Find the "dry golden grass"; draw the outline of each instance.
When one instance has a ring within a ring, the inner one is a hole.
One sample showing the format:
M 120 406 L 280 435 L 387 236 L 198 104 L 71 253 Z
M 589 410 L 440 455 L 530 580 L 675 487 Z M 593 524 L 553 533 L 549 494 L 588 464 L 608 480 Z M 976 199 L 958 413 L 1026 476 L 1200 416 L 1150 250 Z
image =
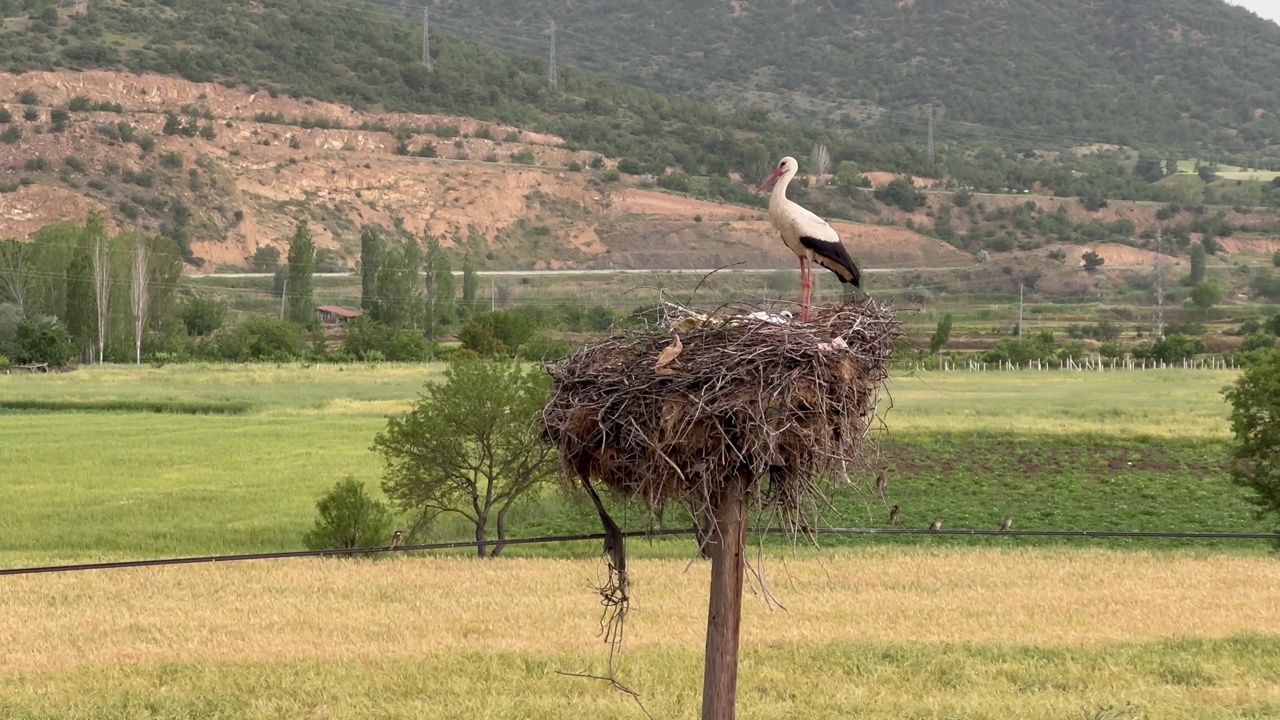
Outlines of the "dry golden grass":
M 131 716 L 131 701 L 153 694 L 166 715 L 215 714 L 228 717 L 421 717 L 427 701 L 433 717 L 639 717 L 626 700 L 591 683 L 557 677 L 553 671 L 601 667 L 605 649 L 596 637 L 599 608 L 587 583 L 599 574 L 601 564 L 587 561 L 400 557 L 382 561 L 289 560 L 5 578 L 0 639 L 0 715 L 20 717 L 58 716 L 60 708 L 95 706 L 105 717 Z M 1259 557 L 1193 557 L 1098 551 L 884 549 L 765 561 L 772 590 L 789 611 L 769 611 L 760 596 L 748 596 L 744 618 L 742 707 L 753 717 L 1061 717 L 1134 698 L 1160 717 L 1242 717 L 1248 708 L 1280 708 L 1280 611 L 1280 562 Z M 642 559 L 634 564 L 634 604 L 622 673 L 664 717 L 694 717 L 698 699 L 708 568 L 704 563 Z

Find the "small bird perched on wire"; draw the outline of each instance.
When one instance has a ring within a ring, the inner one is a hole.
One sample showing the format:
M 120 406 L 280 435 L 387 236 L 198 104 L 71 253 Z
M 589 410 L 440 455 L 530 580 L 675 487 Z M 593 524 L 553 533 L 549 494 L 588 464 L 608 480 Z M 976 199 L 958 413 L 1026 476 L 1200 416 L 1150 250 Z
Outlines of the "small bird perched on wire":
M 942 528 L 942 520 L 943 519 L 939 518 L 934 520 L 930 527 L 930 531 L 940 531 Z
M 389 549 L 394 550 L 400 548 L 402 545 L 402 531 L 398 530 L 394 532 L 392 539 L 391 544 Z
M 901 515 L 899 506 L 895 504 L 892 507 L 890 513 L 890 525 L 898 525 L 901 519 L 900 515 Z
M 1006 518 L 1003 523 L 1001 528 L 1001 532 L 1008 532 L 1012 530 L 1013 520 L 1012 518 Z

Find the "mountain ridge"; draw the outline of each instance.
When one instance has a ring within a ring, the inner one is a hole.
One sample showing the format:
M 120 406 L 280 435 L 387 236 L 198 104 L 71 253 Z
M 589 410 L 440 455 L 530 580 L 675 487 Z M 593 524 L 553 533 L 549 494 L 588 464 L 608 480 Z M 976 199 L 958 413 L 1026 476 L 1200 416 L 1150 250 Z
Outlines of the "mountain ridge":
M 753 91 L 775 98 L 805 98 L 841 108 L 825 119 L 836 124 L 879 118 L 882 130 L 919 137 L 927 120 L 926 105 L 934 102 L 940 137 L 964 128 L 947 129 L 947 119 L 986 126 L 1006 143 L 1063 145 L 1102 142 L 1187 151 L 1258 152 L 1280 158 L 1280 74 L 1280 26 L 1220 0 L 1053 0 L 1034 3 L 997 2 L 993 0 L 901 0 L 895 4 L 862 0 L 737 0 L 691 6 L 668 0 L 629 5 L 623 10 L 599 0 L 471 0 L 434 2 L 434 14 L 471 31 L 473 39 L 534 30 L 551 18 L 557 22 L 558 56 L 651 88 L 715 97 L 736 107 L 763 106 Z M 776 115 L 788 115 L 785 101 L 776 103 Z M 490 18 L 486 29 L 478 29 L 480 16 Z

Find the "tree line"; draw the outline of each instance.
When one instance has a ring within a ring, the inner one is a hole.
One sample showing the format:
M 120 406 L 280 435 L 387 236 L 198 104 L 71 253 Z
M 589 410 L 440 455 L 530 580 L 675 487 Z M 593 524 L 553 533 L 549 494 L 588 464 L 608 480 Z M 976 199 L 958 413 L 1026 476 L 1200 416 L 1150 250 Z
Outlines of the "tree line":
M 104 216 L 93 213 L 85 223 L 60 222 L 39 229 L 26 244 L 13 239 L 0 241 L 0 307 L 7 321 L 0 323 L 0 354 L 19 362 L 62 364 L 77 356 L 82 362 L 141 362 L 148 336 L 170 332 L 178 321 L 174 308 L 183 263 L 176 244 L 168 238 L 123 232 L 113 237 L 108 235 Z

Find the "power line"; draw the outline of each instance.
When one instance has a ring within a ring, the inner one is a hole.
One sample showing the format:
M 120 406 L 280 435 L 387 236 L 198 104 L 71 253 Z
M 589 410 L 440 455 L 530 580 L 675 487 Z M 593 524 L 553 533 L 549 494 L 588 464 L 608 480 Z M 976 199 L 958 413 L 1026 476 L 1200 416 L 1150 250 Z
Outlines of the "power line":
M 394 549 L 388 546 L 172 558 L 0 569 L 0 576 L 10 576 L 59 573 L 79 571 L 150 567 L 309 557 L 334 557 L 381 554 L 395 552 L 471 549 L 482 547 L 530 545 L 607 539 L 602 533 L 497 540 L 448 542 L 402 546 Z M 921 530 L 898 528 L 751 528 L 751 534 L 782 534 L 788 536 L 813 535 L 831 535 L 844 536 L 869 535 L 925 537 L 932 536 L 1012 537 L 1053 537 L 1091 539 L 1110 538 L 1153 539 L 1237 540 L 1261 540 L 1280 541 L 1280 533 L 1183 532 L 1177 531 L 1035 530 L 979 530 L 975 529 Z M 629 538 L 645 538 L 696 535 L 699 531 L 695 529 L 661 529 L 624 532 L 623 536 Z

